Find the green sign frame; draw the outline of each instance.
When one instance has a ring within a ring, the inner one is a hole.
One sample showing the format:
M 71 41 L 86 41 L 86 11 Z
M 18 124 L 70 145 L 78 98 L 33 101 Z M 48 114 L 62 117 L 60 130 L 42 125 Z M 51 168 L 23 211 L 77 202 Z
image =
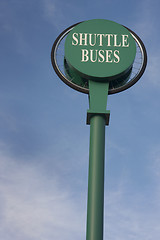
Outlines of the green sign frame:
M 51 52 L 51 60 L 53 68 L 56 73 L 61 80 L 67 85 L 73 89 L 86 94 L 89 94 L 89 85 L 88 80 L 78 75 L 77 81 L 75 78 L 75 73 L 77 77 L 77 75 L 75 71 L 69 67 L 66 61 L 66 59 L 62 58 L 62 51 L 64 51 L 64 48 L 65 40 L 70 32 L 71 31 L 77 26 L 84 22 L 78 22 L 65 29 L 56 39 L 53 44 Z M 136 43 L 137 51 L 135 60 L 133 64 L 134 73 L 126 75 L 125 80 L 123 78 L 121 84 L 118 85 L 116 80 L 111 82 L 110 81 L 108 93 L 109 95 L 118 93 L 126 90 L 131 87 L 140 79 L 144 72 L 146 68 L 147 62 L 147 54 L 145 46 L 143 42 L 139 36 L 133 31 L 125 26 L 122 26 L 125 28 L 130 32 L 134 39 Z M 63 66 L 65 63 L 66 67 L 64 68 Z M 138 63 L 137 65 L 137 61 L 138 59 Z

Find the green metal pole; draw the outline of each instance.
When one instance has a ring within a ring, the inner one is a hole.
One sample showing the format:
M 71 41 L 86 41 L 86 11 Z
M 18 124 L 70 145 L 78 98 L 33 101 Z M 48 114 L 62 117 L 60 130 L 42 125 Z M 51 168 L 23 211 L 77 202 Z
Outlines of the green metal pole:
M 103 215 L 104 209 L 103 211 L 104 201 L 104 165 L 105 143 L 105 120 L 104 116 L 98 115 L 96 115 L 91 117 L 90 122 L 90 147 L 89 166 L 89 170 L 88 193 L 88 200 L 87 223 L 87 235 L 86 239 L 89 240 L 102 240 L 103 238 Z
M 89 165 L 88 188 L 88 193 L 87 216 L 87 227 L 86 240 L 103 240 L 103 228 L 104 196 L 104 177 L 105 143 L 105 125 L 109 123 L 109 111 L 106 110 L 108 92 L 109 84 L 107 83 L 101 83 L 90 81 L 89 84 L 89 105 L 90 107 L 87 113 L 87 123 L 90 124 L 90 142 L 89 161 Z

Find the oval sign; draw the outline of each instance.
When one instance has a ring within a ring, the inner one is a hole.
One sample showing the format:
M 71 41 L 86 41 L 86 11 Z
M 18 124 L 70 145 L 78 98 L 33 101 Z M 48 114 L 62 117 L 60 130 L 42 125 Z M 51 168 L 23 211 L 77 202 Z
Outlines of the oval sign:
M 112 21 L 101 19 L 96 19 L 83 22 L 74 27 L 67 36 L 65 43 L 65 58 L 70 69 L 74 71 L 79 75 L 84 78 L 97 81 L 110 81 L 121 78 L 131 72 L 132 65 L 134 61 L 136 53 L 136 44 L 134 39 L 128 30 L 123 26 Z

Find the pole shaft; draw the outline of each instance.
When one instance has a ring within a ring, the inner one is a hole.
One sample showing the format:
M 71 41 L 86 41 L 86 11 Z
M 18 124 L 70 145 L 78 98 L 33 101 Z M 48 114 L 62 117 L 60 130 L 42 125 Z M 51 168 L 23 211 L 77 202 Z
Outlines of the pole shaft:
M 105 144 L 105 120 L 104 116 L 96 114 L 96 115 L 92 116 L 92 117 L 90 121 L 90 145 L 89 162 L 89 166 L 88 189 L 88 195 L 87 218 L 87 234 L 86 239 L 89 240 L 102 240 L 103 238 L 103 219 L 104 197 L 104 166 Z

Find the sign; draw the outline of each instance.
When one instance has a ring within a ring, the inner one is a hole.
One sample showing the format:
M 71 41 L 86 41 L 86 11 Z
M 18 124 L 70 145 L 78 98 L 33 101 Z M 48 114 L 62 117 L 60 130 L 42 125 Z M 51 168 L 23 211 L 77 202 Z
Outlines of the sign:
M 132 66 L 135 58 L 136 52 L 136 44 L 134 39 L 129 31 L 123 26 L 112 21 L 100 19 L 96 19 L 92 20 L 86 21 L 75 26 L 69 33 L 66 38 L 65 43 L 65 58 L 66 64 L 73 76 L 75 74 L 81 77 L 89 80 L 102 81 L 110 81 L 122 78 L 123 76 L 127 77 L 131 72 Z

